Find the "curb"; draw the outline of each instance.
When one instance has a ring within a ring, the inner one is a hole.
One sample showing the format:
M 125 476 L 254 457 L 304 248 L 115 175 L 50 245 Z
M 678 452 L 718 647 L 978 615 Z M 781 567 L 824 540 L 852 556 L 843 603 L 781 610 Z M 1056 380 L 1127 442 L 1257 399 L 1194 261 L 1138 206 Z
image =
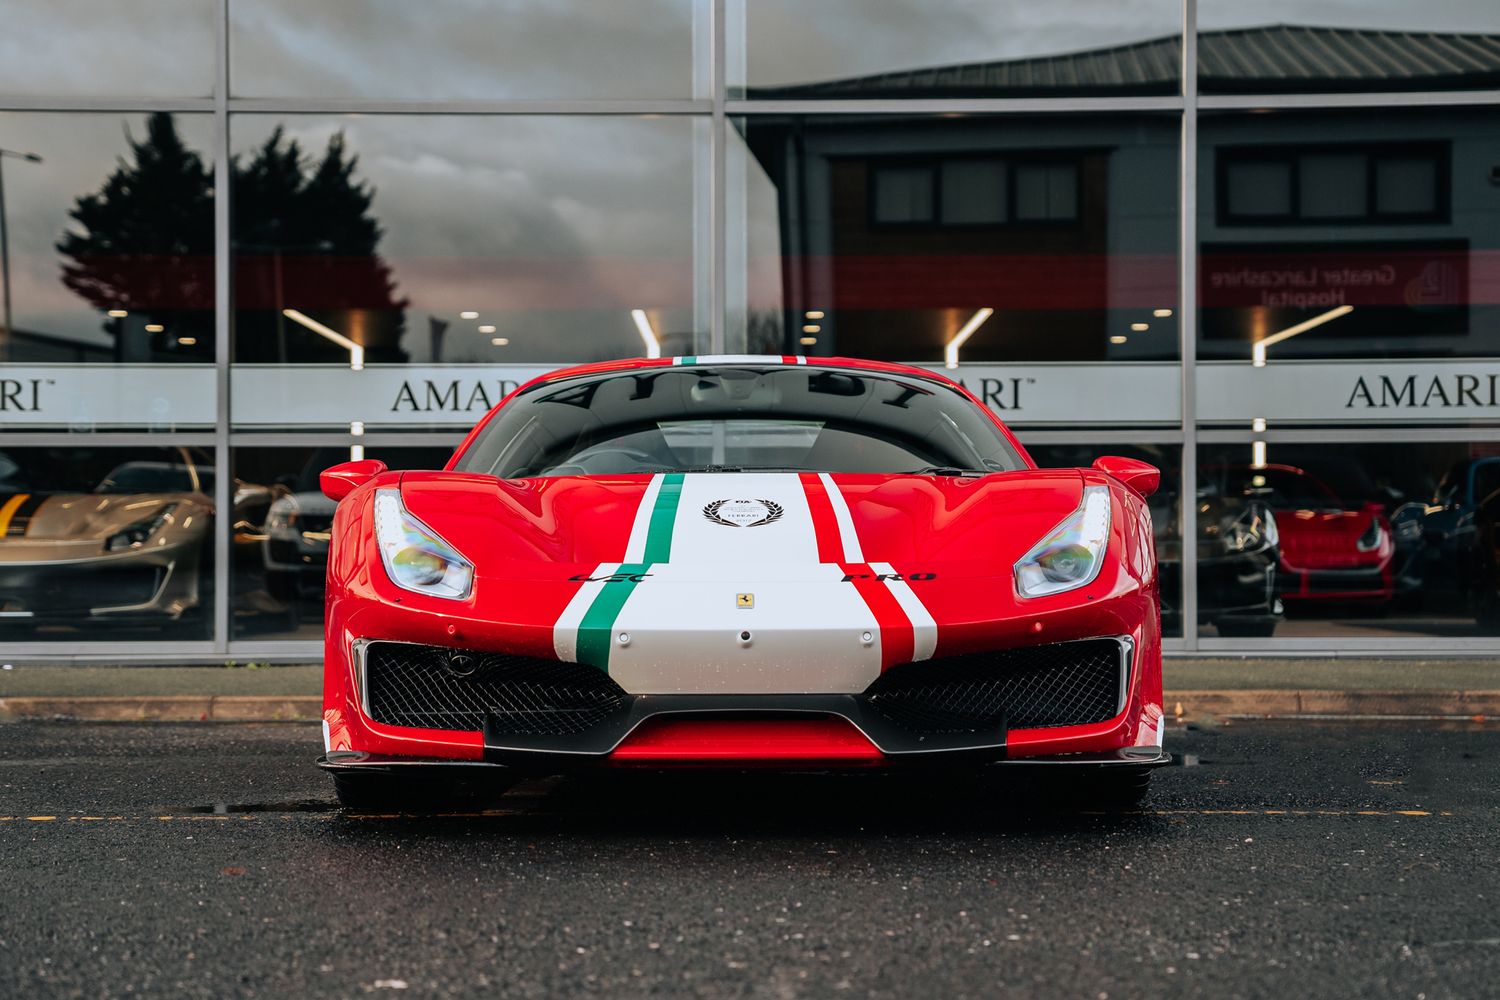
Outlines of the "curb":
M 322 715 L 322 696 L 211 696 L 179 695 L 134 697 L 100 696 L 17 697 L 0 699 L 0 721 L 16 721 L 26 719 L 71 719 L 93 721 L 154 722 L 159 721 L 318 721 Z
M 1315 690 L 1247 689 L 1239 690 L 1168 690 L 1163 697 L 1168 715 L 1181 719 L 1228 718 L 1285 718 L 1406 717 L 1472 719 L 1500 719 L 1500 690 Z M 312 722 L 322 718 L 321 696 L 175 696 L 44 696 L 0 698 L 0 721 L 46 719 L 133 722 L 211 721 L 230 722 L 270 721 Z

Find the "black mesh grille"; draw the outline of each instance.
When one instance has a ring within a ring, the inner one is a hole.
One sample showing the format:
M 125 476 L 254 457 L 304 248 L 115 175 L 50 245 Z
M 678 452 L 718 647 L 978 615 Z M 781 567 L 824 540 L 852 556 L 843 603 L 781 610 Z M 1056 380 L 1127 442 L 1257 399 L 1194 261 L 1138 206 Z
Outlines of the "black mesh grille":
M 366 678 L 371 719 L 393 726 L 482 731 L 486 716 L 493 717 L 495 732 L 518 735 L 570 735 L 585 732 L 608 718 L 629 699 L 604 671 L 587 665 L 496 653 L 391 643 L 374 643 L 367 649 Z M 454 654 L 470 658 L 458 665 L 467 676 L 457 676 L 447 663 Z
M 892 722 L 914 732 L 932 733 L 979 732 L 1004 724 L 1011 729 L 1098 723 L 1116 715 L 1121 693 L 1120 644 L 1111 638 L 978 653 L 900 665 L 887 671 L 865 691 L 870 706 Z

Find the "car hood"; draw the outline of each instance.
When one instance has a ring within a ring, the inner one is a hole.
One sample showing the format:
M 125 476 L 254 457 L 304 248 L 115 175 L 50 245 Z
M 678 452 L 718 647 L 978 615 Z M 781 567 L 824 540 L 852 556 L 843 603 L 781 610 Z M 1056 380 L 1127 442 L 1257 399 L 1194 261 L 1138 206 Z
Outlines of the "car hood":
M 1334 566 L 1350 562 L 1372 561 L 1376 555 L 1360 553 L 1356 547 L 1357 541 L 1369 528 L 1373 514 L 1365 511 L 1343 510 L 1278 509 L 1274 512 L 1279 531 L 1282 555 L 1293 565 Z
M 199 494 L 179 494 L 16 494 L 0 498 L 0 509 L 9 509 L 10 513 L 0 537 L 0 546 L 46 541 L 72 541 L 103 540 L 134 524 L 151 519 L 167 505 L 186 502 L 208 507 L 208 498 Z
M 492 567 L 531 563 L 577 566 L 648 561 L 716 565 L 727 571 L 746 565 L 834 562 L 899 564 L 903 567 L 978 563 L 1004 571 L 1080 504 L 1084 479 L 1078 470 L 1028 470 L 978 477 L 845 474 L 830 476 L 790 473 L 711 473 L 663 476 L 571 477 L 502 481 L 490 477 L 450 473 L 406 473 L 401 486 L 406 508 L 475 561 L 482 576 Z

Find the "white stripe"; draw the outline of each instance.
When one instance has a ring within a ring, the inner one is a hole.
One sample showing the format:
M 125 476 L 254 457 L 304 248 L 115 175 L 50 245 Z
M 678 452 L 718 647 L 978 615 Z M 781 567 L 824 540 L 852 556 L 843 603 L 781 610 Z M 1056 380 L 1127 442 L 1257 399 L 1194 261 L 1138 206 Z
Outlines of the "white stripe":
M 807 365 L 807 358 L 804 356 L 796 356 L 793 363 L 800 365 Z
M 582 619 L 606 582 L 602 579 L 583 583 L 568 604 L 554 625 L 554 650 L 558 659 L 567 662 L 577 662 L 577 638 Z M 618 570 L 621 564 L 617 563 L 600 564 L 585 574 L 590 577 L 600 578 L 609 576 Z
M 913 660 L 917 661 L 931 658 L 935 650 L 937 634 L 936 622 L 906 580 L 886 579 L 885 584 L 890 593 L 894 596 L 912 626 L 914 639 Z M 871 567 L 879 574 L 895 575 L 895 569 L 888 563 L 870 563 Z
M 807 496 L 797 473 L 700 473 L 685 475 L 672 531 L 671 562 L 677 564 L 688 562 L 715 564 L 732 580 L 735 567 L 759 563 L 815 563 L 817 559 L 816 537 Z M 732 527 L 709 521 L 704 512 L 707 506 L 719 500 L 750 500 L 779 505 L 782 514 L 774 522 L 753 527 Z
M 838 527 L 843 551 L 844 562 L 863 563 L 864 559 L 857 535 L 848 506 L 839 489 L 827 473 L 818 473 L 819 477 L 824 486 L 830 501 Z
M 644 561 L 644 555 L 652 514 L 665 477 L 661 474 L 654 474 L 642 495 L 633 523 L 624 557 L 625 563 L 636 563 Z

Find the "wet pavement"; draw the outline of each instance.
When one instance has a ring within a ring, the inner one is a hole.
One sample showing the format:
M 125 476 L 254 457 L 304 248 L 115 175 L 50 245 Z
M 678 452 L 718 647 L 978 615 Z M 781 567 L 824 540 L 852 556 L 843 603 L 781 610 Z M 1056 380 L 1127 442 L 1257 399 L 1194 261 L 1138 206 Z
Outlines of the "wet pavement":
M 936 781 L 930 776 L 634 775 L 530 781 L 495 802 L 465 801 L 444 817 L 349 816 L 335 809 L 327 779 L 311 767 L 318 731 L 307 726 L 0 724 L 0 996 L 464 996 L 653 995 L 779 997 L 1491 996 L 1500 980 L 1500 728 L 1492 723 L 1260 723 L 1172 731 L 1168 745 L 1186 765 L 1161 770 L 1142 810 L 1108 815 L 1011 781 Z

